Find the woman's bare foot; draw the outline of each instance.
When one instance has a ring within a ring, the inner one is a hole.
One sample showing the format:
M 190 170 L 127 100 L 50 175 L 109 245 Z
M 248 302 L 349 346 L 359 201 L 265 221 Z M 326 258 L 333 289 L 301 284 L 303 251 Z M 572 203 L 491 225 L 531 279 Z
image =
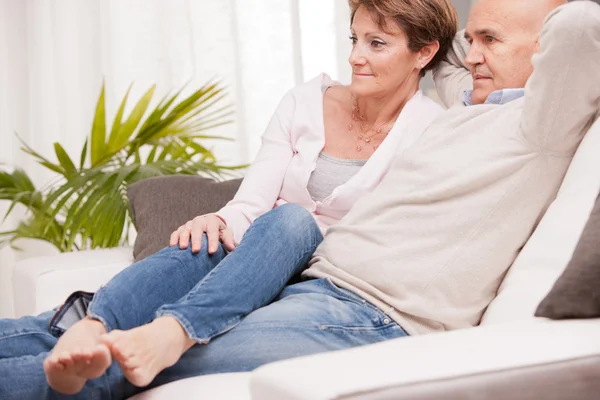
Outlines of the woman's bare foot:
M 74 325 L 64 333 L 58 341 L 51 355 L 45 360 L 43 365 L 48 383 L 55 391 L 64 394 L 74 394 L 80 392 L 88 379 L 94 379 L 102 375 L 111 364 L 111 356 L 108 347 L 100 342 L 100 335 L 107 333 L 101 322 L 85 318 Z
M 147 386 L 163 370 L 173 365 L 178 361 L 182 354 L 195 344 L 187 335 L 177 320 L 169 316 L 161 317 L 146 325 L 126 331 L 115 330 L 100 339 L 109 347 L 113 358 L 118 362 L 126 378 L 134 385 L 140 387 Z

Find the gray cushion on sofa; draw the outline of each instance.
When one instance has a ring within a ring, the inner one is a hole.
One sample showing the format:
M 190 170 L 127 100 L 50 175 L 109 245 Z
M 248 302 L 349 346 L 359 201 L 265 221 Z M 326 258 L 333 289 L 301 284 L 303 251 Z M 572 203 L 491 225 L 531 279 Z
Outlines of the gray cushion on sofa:
M 569 263 L 549 293 L 539 306 L 535 315 L 555 319 L 578 318 L 593 318 L 600 317 L 600 196 L 596 202 Z
M 187 221 L 199 215 L 217 211 L 233 198 L 241 183 L 241 179 L 218 182 L 208 178 L 193 176 L 177 175 L 151 178 L 135 183 L 128 188 L 128 194 L 137 231 L 137 236 L 134 246 L 134 259 L 138 261 L 152 254 L 169 245 L 169 238 L 172 232 Z

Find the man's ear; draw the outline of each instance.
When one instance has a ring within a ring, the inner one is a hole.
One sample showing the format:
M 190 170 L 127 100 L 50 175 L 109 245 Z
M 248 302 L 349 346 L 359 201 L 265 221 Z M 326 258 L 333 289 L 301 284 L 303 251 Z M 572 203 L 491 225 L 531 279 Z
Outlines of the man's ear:
M 439 50 L 440 46 L 438 41 L 435 41 L 423 47 L 419 52 L 419 55 L 417 59 L 418 67 L 422 68 L 428 65 L 435 56 Z

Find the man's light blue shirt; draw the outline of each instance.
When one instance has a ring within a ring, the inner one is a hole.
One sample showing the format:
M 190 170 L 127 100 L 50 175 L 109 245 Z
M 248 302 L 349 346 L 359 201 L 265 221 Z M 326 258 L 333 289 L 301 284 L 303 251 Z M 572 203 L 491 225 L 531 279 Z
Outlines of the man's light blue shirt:
M 515 100 L 524 96 L 525 92 L 523 88 L 516 89 L 508 89 L 498 90 L 491 93 L 483 104 L 493 104 L 500 105 L 505 104 L 511 101 Z M 463 92 L 463 101 L 466 106 L 472 106 L 472 96 L 473 90 L 467 90 Z

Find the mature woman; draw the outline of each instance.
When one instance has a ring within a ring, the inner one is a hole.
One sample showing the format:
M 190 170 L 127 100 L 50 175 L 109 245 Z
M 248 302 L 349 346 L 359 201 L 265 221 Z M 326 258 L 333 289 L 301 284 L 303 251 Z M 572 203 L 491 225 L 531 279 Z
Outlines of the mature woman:
M 125 377 L 136 386 L 147 386 L 162 370 L 175 364 L 185 351 L 196 345 L 210 347 L 214 338 L 225 336 L 251 312 L 272 302 L 292 276 L 304 268 L 327 228 L 341 219 L 359 197 L 372 190 L 381 180 L 393 160 L 412 144 L 442 110 L 419 91 L 419 83 L 426 71 L 438 65 L 451 43 L 457 27 L 456 13 L 448 0 L 350 0 L 352 51 L 349 60 L 353 71 L 351 84 L 345 87 L 324 74 L 290 91 L 282 100 L 263 136 L 263 145 L 234 199 L 217 213 L 197 217 L 172 233 L 170 247 L 127 268 L 94 295 L 75 292 L 54 315 L 46 314 L 32 319 L 0 322 L 0 347 L 20 347 L 13 357 L 16 368 L 34 368 L 43 358 L 18 359 L 35 337 L 27 335 L 10 343 L 1 331 L 18 330 L 24 325 L 43 327 L 61 340 L 46 347 L 52 354 L 43 363 L 48 382 L 55 391 L 71 394 L 90 389 L 98 376 L 115 374 L 111 359 L 117 360 Z

